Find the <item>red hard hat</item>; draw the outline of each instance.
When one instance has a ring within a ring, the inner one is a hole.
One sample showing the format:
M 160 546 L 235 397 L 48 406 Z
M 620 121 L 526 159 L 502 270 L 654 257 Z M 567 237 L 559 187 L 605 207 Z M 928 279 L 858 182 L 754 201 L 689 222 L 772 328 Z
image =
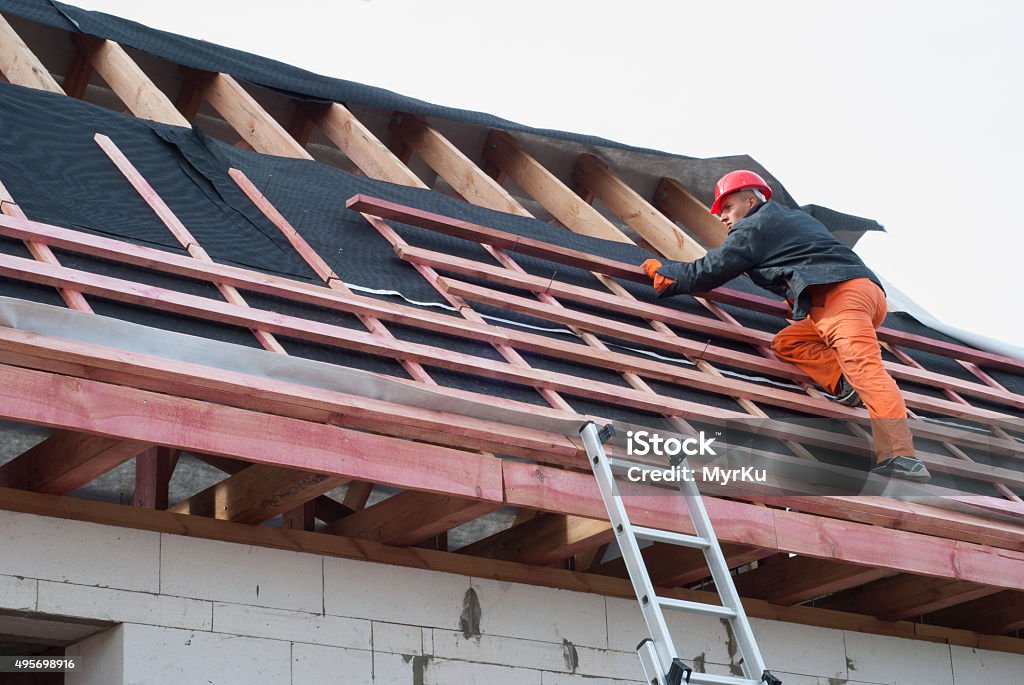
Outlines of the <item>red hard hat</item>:
M 745 189 L 755 189 L 761 191 L 764 195 L 766 200 L 771 198 L 772 192 L 763 178 L 757 173 L 747 170 L 738 170 L 726 173 L 716 184 L 714 201 L 710 211 L 714 214 L 719 214 L 721 210 L 721 203 L 724 197 L 734 192 Z

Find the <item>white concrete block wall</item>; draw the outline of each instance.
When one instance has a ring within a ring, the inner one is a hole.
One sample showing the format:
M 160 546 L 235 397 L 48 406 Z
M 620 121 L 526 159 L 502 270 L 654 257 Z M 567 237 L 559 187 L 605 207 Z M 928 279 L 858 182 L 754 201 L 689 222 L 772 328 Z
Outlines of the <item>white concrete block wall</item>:
M 0 511 L 0 612 L 36 612 L 51 617 L 107 621 L 118 624 L 68 648 L 85 659 L 83 670 L 66 678 L 69 685 L 167 685 L 196 682 L 218 685 L 309 685 L 346 683 L 376 685 L 628 685 L 640 682 L 639 662 L 633 650 L 645 633 L 636 602 L 582 593 L 162 534 Z M 789 685 L 973 685 L 980 682 L 1015 682 L 1024 670 L 1024 656 L 753 619 L 760 646 L 770 666 Z M 710 672 L 725 674 L 735 667 L 725 624 L 717 619 L 668 614 L 682 656 Z

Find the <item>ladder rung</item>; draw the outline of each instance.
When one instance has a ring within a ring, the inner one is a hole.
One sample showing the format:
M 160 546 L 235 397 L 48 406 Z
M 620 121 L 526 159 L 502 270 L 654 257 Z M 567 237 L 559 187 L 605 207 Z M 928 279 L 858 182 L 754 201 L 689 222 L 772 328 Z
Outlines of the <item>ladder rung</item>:
M 724 606 L 693 602 L 690 601 L 659 597 L 657 600 L 660 605 L 664 607 L 708 615 L 729 618 L 735 617 L 736 613 L 734 610 Z
M 693 672 L 689 681 L 690 685 L 762 685 L 762 681 L 738 676 L 722 676 Z
M 701 537 L 668 531 L 637 526 L 633 526 L 633 531 L 638 538 L 659 542 L 669 543 L 692 548 L 705 549 L 709 547 L 709 541 Z

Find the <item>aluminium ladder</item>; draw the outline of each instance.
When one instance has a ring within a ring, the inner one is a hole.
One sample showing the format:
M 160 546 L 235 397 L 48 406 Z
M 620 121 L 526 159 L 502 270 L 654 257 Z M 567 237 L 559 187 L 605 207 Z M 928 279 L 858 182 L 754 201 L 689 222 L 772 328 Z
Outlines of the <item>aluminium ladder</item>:
M 579 429 L 624 561 L 626 565 L 650 635 L 637 648 L 646 681 L 652 685 L 762 685 L 783 685 L 766 668 L 697 486 L 692 480 L 680 480 L 679 485 L 697 536 L 632 525 L 617 490 L 612 469 L 615 462 L 607 456 L 602 443 L 614 436 L 614 429 L 610 424 L 599 430 L 595 423 L 589 422 Z M 678 657 L 663 614 L 662 608 L 673 609 L 727 619 L 737 642 L 744 676 L 719 676 L 694 672 Z M 639 547 L 638 539 L 674 544 L 702 550 L 722 602 L 722 606 L 661 597 L 656 595 Z M 686 465 L 684 460 L 672 466 Z

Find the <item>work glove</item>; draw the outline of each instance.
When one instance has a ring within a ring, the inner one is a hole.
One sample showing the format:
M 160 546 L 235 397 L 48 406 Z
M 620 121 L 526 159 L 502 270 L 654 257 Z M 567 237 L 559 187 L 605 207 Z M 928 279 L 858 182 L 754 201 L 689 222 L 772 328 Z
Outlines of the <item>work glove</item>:
M 661 261 L 652 258 L 644 261 L 641 265 L 647 275 L 652 279 L 654 288 L 658 294 L 662 293 L 671 285 L 676 281 L 656 273 L 663 265 Z

